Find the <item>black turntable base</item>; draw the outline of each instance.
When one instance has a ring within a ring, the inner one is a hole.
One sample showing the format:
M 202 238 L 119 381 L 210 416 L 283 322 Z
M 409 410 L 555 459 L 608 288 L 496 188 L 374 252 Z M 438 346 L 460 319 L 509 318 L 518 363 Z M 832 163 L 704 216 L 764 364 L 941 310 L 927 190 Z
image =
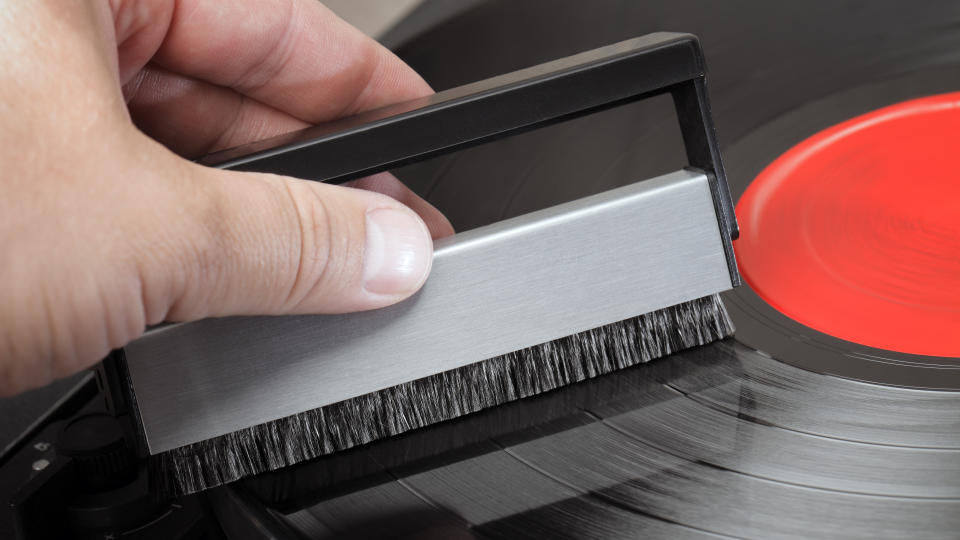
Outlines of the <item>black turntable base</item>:
M 960 358 L 924 356 L 883 350 L 829 336 L 789 319 L 745 286 L 724 296 L 738 330 L 734 338 L 517 402 L 210 491 L 204 495 L 227 538 L 954 538 L 960 538 Z M 960 4 L 954 0 L 907 3 L 898 0 L 801 2 L 674 0 L 580 2 L 571 0 L 483 2 L 404 44 L 397 52 L 439 90 L 658 30 L 697 33 L 704 47 L 715 120 L 735 200 L 767 165 L 799 142 L 839 122 L 904 100 L 960 90 Z M 669 171 L 683 158 L 671 108 L 654 100 L 601 113 L 404 168 L 395 174 L 445 212 L 460 231 Z M 943 172 L 960 183 L 960 172 Z

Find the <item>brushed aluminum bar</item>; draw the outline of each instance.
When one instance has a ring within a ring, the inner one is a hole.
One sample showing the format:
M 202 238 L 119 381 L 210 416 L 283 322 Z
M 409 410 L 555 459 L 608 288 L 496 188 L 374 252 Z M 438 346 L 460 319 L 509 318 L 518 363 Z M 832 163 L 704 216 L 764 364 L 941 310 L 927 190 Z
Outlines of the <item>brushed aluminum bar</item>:
M 732 288 L 724 250 L 727 237 L 722 238 L 707 176 L 699 172 L 680 171 L 463 233 L 436 243 L 432 274 L 419 294 L 399 304 L 379 310 L 347 315 L 221 318 L 167 326 L 151 332 L 124 349 L 148 451 L 153 454 L 361 395 Z

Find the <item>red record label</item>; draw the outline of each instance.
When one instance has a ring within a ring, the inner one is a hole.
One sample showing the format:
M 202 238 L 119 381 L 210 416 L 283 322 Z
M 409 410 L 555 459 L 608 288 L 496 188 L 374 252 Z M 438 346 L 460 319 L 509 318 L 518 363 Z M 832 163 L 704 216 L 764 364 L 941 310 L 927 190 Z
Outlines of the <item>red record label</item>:
M 736 207 L 742 233 L 734 248 L 745 279 L 761 298 L 793 320 L 834 337 L 877 348 L 922 355 L 960 357 L 960 92 L 908 101 L 872 112 L 822 131 L 792 148 L 763 170 L 746 191 Z

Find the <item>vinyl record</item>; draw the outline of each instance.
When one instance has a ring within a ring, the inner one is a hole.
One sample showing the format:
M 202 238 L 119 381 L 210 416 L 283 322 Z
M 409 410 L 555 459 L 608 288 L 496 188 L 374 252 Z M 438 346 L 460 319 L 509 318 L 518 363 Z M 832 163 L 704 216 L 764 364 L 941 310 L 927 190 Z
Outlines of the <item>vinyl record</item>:
M 944 538 L 960 528 L 960 394 L 874 385 L 806 371 L 774 360 L 729 340 L 440 425 L 247 481 L 239 488 L 274 510 L 269 517 L 300 538 L 686 538 L 749 537 Z
M 272 507 L 267 520 L 303 538 L 705 538 L 732 537 L 956 538 L 960 521 L 960 359 L 887 350 L 840 339 L 794 321 L 745 286 L 724 296 L 738 329 L 734 338 L 556 391 L 244 482 L 231 496 L 248 497 Z M 901 2 L 628 1 L 487 2 L 413 40 L 398 50 L 436 89 L 450 87 L 657 30 L 697 33 L 706 53 L 714 116 L 735 200 L 777 158 L 817 132 L 871 111 L 911 99 L 960 90 L 960 5 L 953 1 L 925 2 L 921 8 Z M 670 102 L 655 98 L 398 170 L 396 174 L 450 216 L 457 229 L 470 228 L 675 169 L 684 159 Z

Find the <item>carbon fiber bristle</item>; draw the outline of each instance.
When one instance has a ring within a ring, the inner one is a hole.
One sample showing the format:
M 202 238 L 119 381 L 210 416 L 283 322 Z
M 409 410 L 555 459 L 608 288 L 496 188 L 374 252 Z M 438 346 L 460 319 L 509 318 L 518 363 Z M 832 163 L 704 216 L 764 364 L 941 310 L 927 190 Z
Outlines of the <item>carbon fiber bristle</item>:
M 161 491 L 173 495 L 193 493 L 259 473 L 277 469 L 428 425 L 459 417 L 489 407 L 547 391 L 723 338 L 733 333 L 733 325 L 719 295 L 712 295 L 397 386 L 164 452 L 150 458 L 151 479 Z

